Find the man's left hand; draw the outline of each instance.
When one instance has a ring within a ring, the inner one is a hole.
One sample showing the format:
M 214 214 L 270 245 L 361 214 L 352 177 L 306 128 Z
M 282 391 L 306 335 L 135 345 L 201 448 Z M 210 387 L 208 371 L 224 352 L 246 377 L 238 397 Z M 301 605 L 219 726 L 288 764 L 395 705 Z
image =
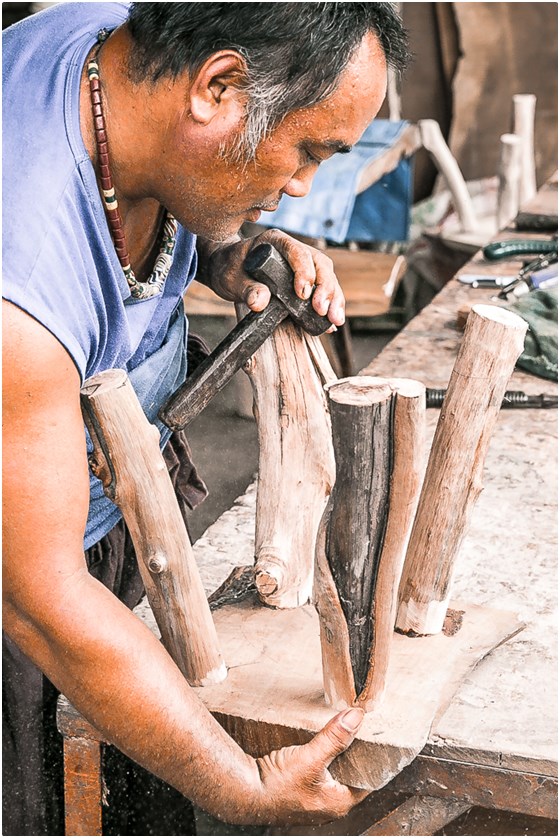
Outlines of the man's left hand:
M 242 268 L 247 253 L 259 244 L 266 242 L 272 244 L 288 262 L 294 272 L 294 288 L 298 298 L 307 299 L 312 296 L 312 306 L 318 314 L 327 316 L 334 326 L 341 326 L 345 320 L 345 300 L 334 271 L 332 260 L 321 251 L 296 240 L 280 230 L 271 229 L 255 237 L 223 245 L 212 252 L 207 264 L 205 281 L 219 297 L 234 302 L 243 302 L 253 311 L 262 311 L 270 302 L 270 291 L 265 285 L 254 280 Z

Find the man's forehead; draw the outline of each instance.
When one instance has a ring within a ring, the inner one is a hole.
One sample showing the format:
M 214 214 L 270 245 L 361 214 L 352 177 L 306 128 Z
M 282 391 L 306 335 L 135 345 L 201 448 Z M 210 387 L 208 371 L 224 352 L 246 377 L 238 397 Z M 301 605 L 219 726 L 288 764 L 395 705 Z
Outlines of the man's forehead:
M 387 77 L 387 66 L 385 57 L 375 36 L 365 38 L 352 60 L 342 74 L 338 85 L 332 94 L 307 110 L 309 134 L 317 139 L 329 153 L 346 153 L 363 133 L 365 129 L 378 112 L 386 93 Z
M 365 38 L 341 76 L 338 85 L 330 95 L 310 107 L 294 111 L 288 114 L 283 124 L 301 144 L 314 146 L 329 156 L 334 153 L 347 153 L 358 140 L 379 110 L 386 92 L 387 76 L 387 67 L 384 55 L 374 35 Z

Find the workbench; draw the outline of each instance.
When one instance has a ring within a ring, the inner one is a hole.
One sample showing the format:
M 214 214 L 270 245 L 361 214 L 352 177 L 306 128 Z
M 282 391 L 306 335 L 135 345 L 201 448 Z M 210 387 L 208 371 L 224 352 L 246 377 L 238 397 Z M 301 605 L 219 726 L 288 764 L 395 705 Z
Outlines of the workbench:
M 469 532 L 462 546 L 453 587 L 453 597 L 471 603 L 516 612 L 525 624 L 524 630 L 488 655 L 463 682 L 447 707 L 436 719 L 423 752 L 386 789 L 371 795 L 351 821 L 354 831 L 346 831 L 343 821 L 326 832 L 296 829 L 292 834 L 369 834 L 374 835 L 433 834 L 473 805 L 553 819 L 557 817 L 557 720 L 556 621 L 557 501 L 556 494 L 557 414 L 556 410 L 518 409 L 502 411 L 491 442 L 484 473 L 484 489 L 475 507 Z M 453 278 L 425 309 L 402 330 L 361 374 L 417 378 L 429 387 L 444 388 L 448 382 L 462 334 L 457 327 L 457 310 L 466 305 L 491 302 L 496 291 L 465 286 Z M 67 834 L 100 834 L 100 794 L 99 741 L 93 729 L 62 699 L 59 708 L 59 726 L 65 737 Z M 250 564 L 253 554 L 255 491 L 254 485 L 193 545 L 206 591 L 216 590 L 236 565 Z M 557 394 L 557 384 L 516 370 L 508 388 L 532 394 Z M 520 262 L 487 264 L 478 252 L 461 272 L 509 274 L 520 268 Z M 403 795 L 397 808 L 379 820 L 380 800 L 386 800 L 389 793 Z M 427 432 L 430 442 L 440 411 L 429 410 Z M 144 620 L 152 622 L 146 602 L 137 611 Z M 499 239 L 521 237 L 512 227 L 499 235 Z M 549 190 L 558 188 L 555 180 L 544 187 Z

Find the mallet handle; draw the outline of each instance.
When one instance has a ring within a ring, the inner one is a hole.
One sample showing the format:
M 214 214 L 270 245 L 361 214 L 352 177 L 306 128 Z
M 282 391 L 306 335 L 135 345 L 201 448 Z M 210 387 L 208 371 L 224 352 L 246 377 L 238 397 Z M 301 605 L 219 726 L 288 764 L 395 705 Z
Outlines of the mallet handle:
M 159 418 L 172 430 L 181 430 L 202 411 L 213 397 L 249 359 L 275 329 L 288 315 L 288 311 L 278 299 L 273 297 L 265 310 L 261 312 L 251 312 L 244 317 L 213 351 L 195 370 L 172 396 L 160 411 Z
M 160 411 L 159 417 L 171 430 L 181 430 L 204 408 L 213 397 L 249 359 L 288 315 L 309 334 L 316 335 L 324 333 L 332 325 L 327 317 L 318 315 L 313 309 L 311 300 L 301 300 L 296 296 L 293 285 L 294 275 L 290 266 L 272 245 L 263 242 L 248 253 L 244 265 L 246 272 L 258 281 L 267 285 L 271 291 L 272 298 L 263 312 L 251 312 L 242 319 L 167 402 Z

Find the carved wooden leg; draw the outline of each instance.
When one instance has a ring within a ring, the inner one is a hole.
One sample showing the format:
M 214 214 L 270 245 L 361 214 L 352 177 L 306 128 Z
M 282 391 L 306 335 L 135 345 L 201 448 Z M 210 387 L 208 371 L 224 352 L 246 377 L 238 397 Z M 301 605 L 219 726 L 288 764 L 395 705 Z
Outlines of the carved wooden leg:
M 520 203 L 525 203 L 535 196 L 536 190 L 536 179 L 534 145 L 534 127 L 536 103 L 536 96 L 532 94 L 517 94 L 513 96 L 514 116 L 514 133 L 520 138 L 521 144 L 520 158 L 521 156 Z
M 441 631 L 447 610 L 455 561 L 468 526 L 471 511 L 482 488 L 482 471 L 492 432 L 498 418 L 504 394 L 517 359 L 522 351 L 527 324 L 520 317 L 496 306 L 476 305 L 470 312 L 437 426 L 408 548 L 400 587 L 397 626 L 401 631 L 435 635 Z
M 356 377 L 337 382 L 329 387 L 337 476 L 335 486 L 321 525 L 317 542 L 314 600 L 320 619 L 325 694 L 328 702 L 338 708 L 356 702 L 370 711 L 383 694 L 393 630 L 399 578 L 420 484 L 423 457 L 425 390 L 418 382 Z
M 521 166 L 520 153 L 520 138 L 513 134 L 503 134 L 500 139 L 501 143 L 501 150 L 499 168 L 499 182 L 497 208 L 497 225 L 500 230 L 505 228 L 516 216 L 519 208 Z
M 82 404 L 84 417 L 95 446 L 95 462 L 92 466 L 103 481 L 106 493 L 120 508 L 130 531 L 147 595 L 166 648 L 191 685 L 201 686 L 220 681 L 226 677 L 227 671 L 219 650 L 217 636 L 188 535 L 159 445 L 159 432 L 147 420 L 125 372 L 121 370 L 109 370 L 86 381 L 82 390 Z
M 278 327 L 273 335 L 255 354 L 245 369 L 253 385 L 260 448 L 256 519 L 255 556 L 255 582 L 264 603 L 283 608 L 296 607 L 308 601 L 311 597 L 315 544 L 319 522 L 334 481 L 334 460 L 328 410 L 322 384 L 308 348 L 308 339 L 290 321 Z M 320 347 L 315 343 L 315 351 L 322 360 L 327 376 L 330 368 Z
M 477 227 L 477 221 L 471 197 L 459 167 L 444 139 L 438 121 L 431 119 L 425 119 L 418 122 L 422 143 L 433 158 L 452 195 L 455 209 L 460 219 L 462 232 L 474 232 Z

